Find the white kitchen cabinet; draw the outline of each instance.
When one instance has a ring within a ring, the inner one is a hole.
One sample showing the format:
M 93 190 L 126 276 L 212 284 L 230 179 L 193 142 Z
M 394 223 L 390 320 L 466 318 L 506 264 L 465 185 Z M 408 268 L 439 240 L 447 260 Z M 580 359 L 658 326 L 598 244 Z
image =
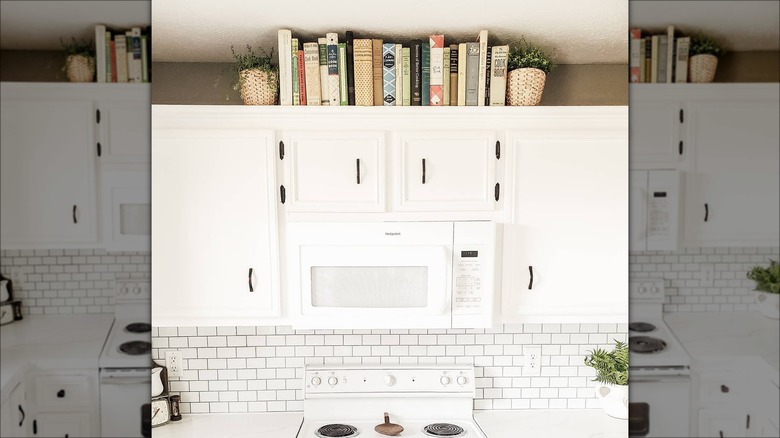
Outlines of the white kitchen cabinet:
M 699 434 L 696 436 L 705 437 L 737 437 L 756 436 L 754 435 L 748 435 L 747 425 L 748 414 L 742 409 L 704 409 L 699 411 Z
M 87 99 L 63 99 L 35 96 L 27 97 L 22 89 L 3 84 L 2 91 L 1 129 L 0 186 L 2 203 L 1 214 L 3 248 L 72 247 L 96 246 L 98 240 L 94 121 L 95 117 L 94 103 Z
M 685 133 L 685 116 L 682 102 L 675 100 L 668 100 L 657 94 L 648 87 L 644 87 L 632 85 L 630 100 L 630 163 L 632 168 L 676 168 L 686 157 Z
M 101 162 L 106 164 L 127 163 L 149 164 L 151 160 L 151 152 L 149 135 L 151 128 L 150 106 L 151 102 L 151 90 L 147 85 L 142 88 L 115 90 L 97 103 L 97 108 L 99 113 L 98 126 L 98 137 L 101 148 Z
M 31 375 L 32 389 L 32 404 L 35 408 L 34 418 L 32 427 L 35 436 L 62 437 L 98 436 L 100 428 L 99 421 L 99 390 L 97 378 L 97 370 L 69 370 L 65 371 L 39 370 Z
M 509 212 L 511 217 L 504 227 L 502 317 L 505 322 L 583 322 L 588 321 L 627 322 L 628 258 L 628 189 L 626 119 L 616 119 L 614 131 L 592 132 L 585 129 L 564 134 L 551 133 L 532 135 L 522 132 L 511 132 L 508 142 L 513 178 Z
M 393 175 L 398 180 L 396 211 L 452 211 L 495 210 L 498 201 L 496 194 L 497 187 L 496 172 L 497 162 L 500 156 L 500 144 L 496 141 L 496 131 L 441 131 L 432 130 L 428 131 L 402 131 L 394 133 L 397 155 Z
M 289 211 L 367 212 L 384 211 L 386 207 L 385 202 L 386 185 L 385 178 L 386 157 L 385 148 L 385 133 L 380 131 L 360 131 L 354 130 L 332 131 L 318 131 L 289 131 L 284 133 L 283 153 L 288 181 L 285 185 L 286 206 Z
M 200 128 L 180 129 L 174 124 L 156 123 L 153 130 L 152 193 L 155 205 L 152 214 L 154 237 L 152 244 L 152 288 L 155 297 L 152 304 L 152 323 L 157 326 L 258 325 L 269 322 L 266 318 L 280 316 L 280 298 L 276 208 L 279 194 L 276 181 L 273 131 L 265 130 L 210 128 L 202 123 Z
M 24 382 L 18 382 L 11 391 L 8 399 L 4 401 L 0 407 L 0 416 L 1 420 L 0 436 L 7 437 L 27 437 L 33 420 L 30 406 L 27 402 Z
M 691 104 L 691 134 L 695 147 L 691 170 L 686 176 L 685 242 L 687 246 L 777 246 L 780 242 L 780 194 L 779 190 L 780 136 L 778 129 L 778 91 L 776 86 L 762 95 L 736 96 L 726 100 L 726 96 L 718 95 L 712 99 Z
M 40 413 L 36 419 L 37 425 L 37 434 L 34 436 L 49 437 L 79 437 L 94 436 L 90 430 L 90 417 L 87 413 L 71 412 L 66 413 Z

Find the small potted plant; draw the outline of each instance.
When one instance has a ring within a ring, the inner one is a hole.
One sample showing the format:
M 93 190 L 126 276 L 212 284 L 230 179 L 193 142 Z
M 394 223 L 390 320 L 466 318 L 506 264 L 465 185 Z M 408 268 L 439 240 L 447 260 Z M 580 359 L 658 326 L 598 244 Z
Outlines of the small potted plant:
M 70 43 L 66 43 L 60 37 L 60 41 L 65 53 L 66 57 L 65 63 L 62 69 L 66 74 L 70 82 L 93 82 L 95 73 L 95 52 L 91 40 L 78 40 L 72 37 Z
M 708 83 L 713 81 L 715 74 L 719 57 L 723 55 L 724 51 L 719 43 L 711 37 L 701 33 L 692 36 L 689 49 L 689 80 L 693 83 Z
M 274 105 L 277 99 L 278 91 L 278 67 L 271 63 L 273 48 L 268 55 L 262 48 L 261 53 L 257 53 L 247 44 L 247 53 L 237 53 L 231 45 L 231 51 L 235 60 L 234 68 L 238 74 L 238 82 L 234 85 L 234 89 L 240 90 L 241 96 L 245 105 Z
M 513 106 L 534 106 L 540 103 L 546 79 L 546 75 L 550 73 L 553 67 L 552 57 L 539 47 L 529 43 L 524 40 L 510 45 L 507 63 L 508 72 L 507 87 L 507 104 Z
M 770 259 L 770 267 L 755 266 L 747 274 L 748 278 L 755 281 L 756 285 L 755 290 L 756 294 L 755 297 L 761 314 L 773 319 L 780 319 L 780 263 Z
M 599 348 L 594 349 L 585 359 L 584 363 L 596 370 L 597 374 L 594 380 L 598 385 L 595 389 L 597 398 L 601 400 L 604 411 L 612 417 L 624 419 L 628 418 L 628 399 L 629 395 L 628 388 L 629 353 L 627 344 L 619 341 L 615 341 L 615 349 L 609 352 Z

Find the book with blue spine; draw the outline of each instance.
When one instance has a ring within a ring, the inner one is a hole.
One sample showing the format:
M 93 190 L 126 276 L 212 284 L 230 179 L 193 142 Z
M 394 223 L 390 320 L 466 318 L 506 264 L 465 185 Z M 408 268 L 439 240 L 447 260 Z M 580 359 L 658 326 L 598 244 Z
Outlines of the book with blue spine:
M 338 64 L 338 33 L 326 33 L 327 43 L 327 54 L 328 76 L 329 102 L 331 106 L 340 106 L 340 90 Z
M 396 77 L 395 54 L 395 43 L 383 43 L 382 61 L 383 69 L 383 100 L 385 106 L 395 106 L 396 96 Z

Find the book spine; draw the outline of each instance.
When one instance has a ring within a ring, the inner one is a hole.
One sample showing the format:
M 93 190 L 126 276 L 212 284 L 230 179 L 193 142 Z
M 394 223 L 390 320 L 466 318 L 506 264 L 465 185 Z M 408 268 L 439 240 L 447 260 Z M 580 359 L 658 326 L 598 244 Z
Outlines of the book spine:
M 430 46 L 429 42 L 424 42 L 421 47 L 422 60 L 421 75 L 421 106 L 430 106 Z
M 307 105 L 307 92 L 306 87 L 305 64 L 305 55 L 303 50 L 298 50 L 297 60 L 298 66 L 299 101 L 300 105 Z
M 292 105 L 300 105 L 300 78 L 298 68 L 298 47 L 299 43 L 297 38 L 291 38 L 291 47 L 290 56 L 292 76 Z
M 651 41 L 651 83 L 658 83 L 658 57 L 659 35 L 653 35 Z
M 451 55 L 450 51 L 450 47 L 444 47 L 443 52 L 443 67 L 442 71 L 443 81 L 443 105 L 448 106 L 450 105 L 450 80 L 449 75 L 450 59 Z
M 466 106 L 478 106 L 479 92 L 479 81 L 480 59 L 479 43 L 471 42 L 467 44 L 466 94 Z
M 641 38 L 639 42 L 638 65 L 637 69 L 639 70 L 639 81 L 637 82 L 643 83 L 646 81 L 645 72 L 645 62 L 646 42 L 646 38 Z
M 395 52 L 396 80 L 396 106 L 403 106 L 403 80 L 402 51 L 402 44 L 395 44 Z
M 109 51 L 107 55 L 108 60 L 107 71 L 107 81 L 115 83 L 117 82 L 117 73 L 116 50 L 116 45 L 114 40 L 110 39 L 109 35 Z
M 339 104 L 342 106 L 346 106 L 349 104 L 348 93 L 347 63 L 347 50 L 346 43 L 338 43 L 338 64 L 339 86 Z
M 134 82 L 133 73 L 133 45 L 131 33 L 130 31 L 126 31 L 125 35 L 126 39 L 126 49 L 127 69 L 127 73 L 128 83 Z
M 292 72 L 291 57 L 281 55 L 291 53 L 291 31 L 287 29 L 279 29 L 277 33 L 278 39 L 279 69 L 279 99 L 280 105 L 292 105 Z
M 674 66 L 675 60 L 674 51 L 675 47 L 674 28 L 673 24 L 667 27 L 667 41 L 666 64 L 667 68 L 666 73 L 666 83 L 672 83 L 674 79 Z
M 490 86 L 490 97 L 489 106 L 504 106 L 506 98 L 506 81 L 509 46 L 504 44 L 503 46 L 494 46 L 492 49 L 492 56 Z
M 116 57 L 117 71 L 117 82 L 121 82 L 123 83 L 128 81 L 127 62 L 127 52 L 126 37 L 123 33 L 115 36 Z
M 351 31 L 346 31 L 346 63 L 347 85 L 348 105 L 354 106 L 356 102 L 355 91 L 354 64 L 354 33 Z
M 148 39 L 146 35 L 142 35 L 141 40 L 142 62 L 142 82 L 146 83 L 150 82 L 149 73 L 148 48 Z
M 477 106 L 484 106 L 485 102 L 486 69 L 488 42 L 488 30 L 480 30 L 478 38 L 479 59 L 478 78 L 478 87 Z
M 141 35 L 141 30 L 138 26 L 131 29 L 132 52 L 130 70 L 129 81 L 132 82 L 139 83 L 143 82 L 143 63 L 142 58 Z
M 374 103 L 373 88 L 373 66 L 372 39 L 354 39 L 354 63 L 355 85 L 355 104 L 361 106 L 372 106 Z
M 320 76 L 319 45 L 315 42 L 304 43 L 303 48 L 305 72 L 305 77 L 306 97 L 307 105 L 321 105 L 321 95 Z
M 629 81 L 633 83 L 640 82 L 640 51 L 641 29 L 637 28 L 632 28 L 630 31 L 630 47 L 629 70 Z
M 327 39 L 323 37 L 318 39 L 319 57 L 320 90 L 321 105 L 330 105 L 329 96 L 329 89 L 328 84 L 329 80 L 327 54 Z
M 652 62 L 652 37 L 646 37 L 645 40 L 645 82 L 651 82 Z
M 327 43 L 327 52 L 328 74 L 329 100 L 331 106 L 340 106 L 340 99 L 338 61 L 338 37 L 337 33 L 326 33 Z
M 458 79 L 457 96 L 458 106 L 466 106 L 466 88 L 467 56 L 467 43 L 458 43 Z
M 380 106 L 384 105 L 383 95 L 384 97 L 383 86 L 383 39 L 372 39 L 372 56 L 373 62 L 372 66 L 373 70 L 373 86 L 374 106 Z
M 682 37 L 678 39 L 676 58 L 676 67 L 675 82 L 680 83 L 686 83 L 688 76 L 689 49 L 690 45 L 690 37 Z
M 658 39 L 658 53 L 657 57 L 658 61 L 657 64 L 658 68 L 657 77 L 657 83 L 666 83 L 667 75 L 667 52 L 669 48 L 668 44 L 668 40 L 666 35 L 660 35 Z
M 459 50 L 457 44 L 450 45 L 450 62 L 449 66 L 450 96 L 449 101 L 451 106 L 458 106 L 458 74 Z
M 409 47 L 402 47 L 402 56 L 403 94 L 402 96 L 403 106 L 411 106 L 411 53 Z
M 410 73 L 411 89 L 411 106 L 420 106 L 422 97 L 421 89 L 422 85 L 422 44 L 421 40 L 416 39 L 411 41 L 410 46 L 411 69 Z
M 391 43 L 383 43 L 383 98 L 385 106 L 396 106 L 395 85 L 395 44 Z
M 107 82 L 107 71 L 107 64 L 106 59 L 107 49 L 106 32 L 105 25 L 96 25 L 95 28 L 96 64 L 96 70 L 97 82 Z
M 484 105 L 489 107 L 490 103 L 490 95 L 489 97 L 490 88 L 492 56 L 492 47 L 488 47 L 487 51 L 486 62 L 486 69 L 485 92 L 485 100 Z

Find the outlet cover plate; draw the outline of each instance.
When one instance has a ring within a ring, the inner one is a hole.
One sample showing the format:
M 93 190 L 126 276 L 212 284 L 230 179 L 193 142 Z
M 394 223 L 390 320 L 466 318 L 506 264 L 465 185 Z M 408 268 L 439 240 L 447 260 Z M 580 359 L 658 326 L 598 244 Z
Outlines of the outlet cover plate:
M 523 349 L 524 357 L 523 376 L 541 376 L 541 346 L 524 346 Z
M 183 365 L 182 352 L 177 350 L 170 350 L 165 352 L 165 361 L 168 374 L 169 377 L 182 377 Z

